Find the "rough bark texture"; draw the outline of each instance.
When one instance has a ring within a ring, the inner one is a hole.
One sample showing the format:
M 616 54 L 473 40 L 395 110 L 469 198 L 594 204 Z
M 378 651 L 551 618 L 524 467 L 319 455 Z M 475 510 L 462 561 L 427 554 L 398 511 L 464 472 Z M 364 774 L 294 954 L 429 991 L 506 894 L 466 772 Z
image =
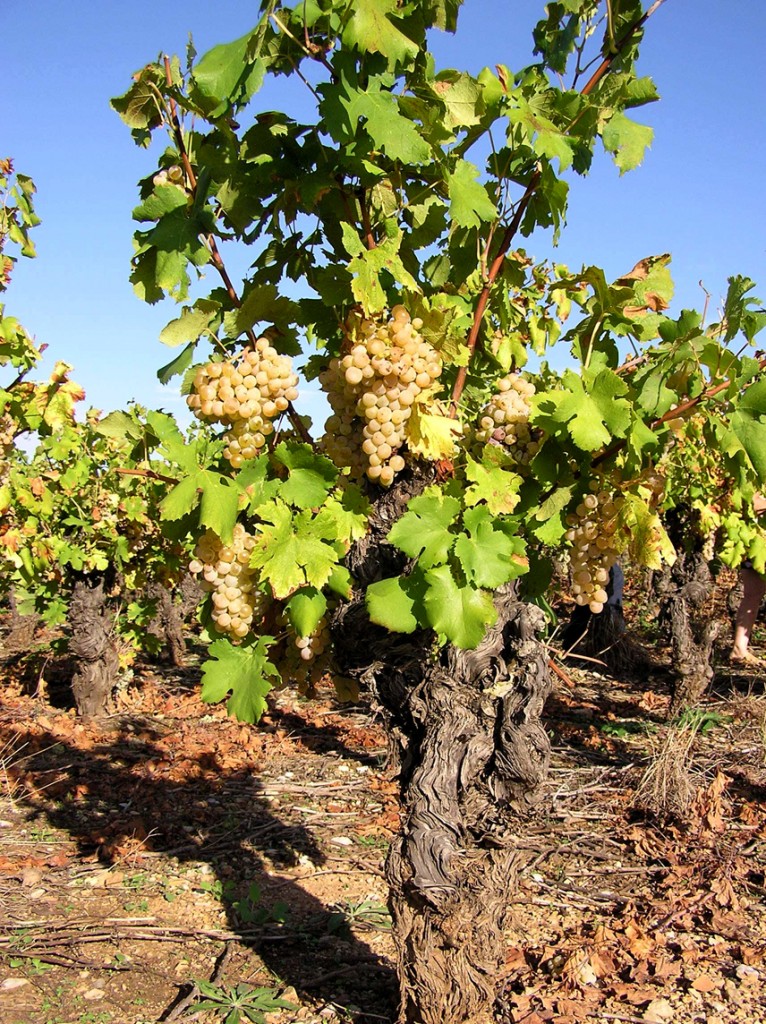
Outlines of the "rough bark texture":
M 176 595 L 180 597 L 180 605 L 179 614 L 184 622 L 197 612 L 198 607 L 205 596 L 205 591 L 203 590 L 197 577 L 190 573 L 186 573 L 182 578 L 176 590 Z
M 670 636 L 672 667 L 674 674 L 673 696 L 669 715 L 673 717 L 699 701 L 713 678 L 712 649 L 721 625 L 712 618 L 713 581 L 707 562 L 699 551 L 679 555 L 669 574 L 663 580 L 660 617 Z
M 533 805 L 548 770 L 549 742 L 539 720 L 550 686 L 546 653 L 535 636 L 545 623 L 542 611 L 519 602 L 511 585 L 497 594 L 498 622 L 474 652 L 449 647 L 434 658 L 434 635 L 428 631 L 396 636 L 368 622 L 361 589 L 353 601 L 339 610 L 332 626 L 340 669 L 365 685 L 387 722 L 392 752 L 398 765 L 402 796 L 402 831 L 389 853 L 387 871 L 401 985 L 401 1020 L 413 1024 L 455 1024 L 489 1019 L 498 971 L 503 961 L 503 930 L 519 864 L 513 841 L 519 813 Z M 351 569 L 364 584 L 401 570 L 405 559 L 382 540 L 410 497 L 431 481 L 425 472 L 386 494 L 379 503 L 372 531 L 350 556 Z
M 110 621 L 106 610 L 103 579 L 92 583 L 80 580 L 75 584 L 69 610 L 69 623 L 71 630 L 69 650 L 75 660 L 76 668 L 71 682 L 78 714 L 84 717 L 92 717 L 105 713 L 116 682 L 119 663 Z
M 164 585 L 158 584 L 151 588 L 150 597 L 157 602 L 157 613 L 156 618 L 149 627 L 152 632 L 164 639 L 167 660 L 175 667 L 183 667 L 185 663 L 186 645 L 184 633 L 184 625 L 181 608 L 174 600 L 174 596 Z
M 10 661 L 28 654 L 35 645 L 35 633 L 40 620 L 38 614 L 23 615 L 19 613 L 14 592 L 11 588 L 7 598 L 8 612 L 4 622 L 3 634 L 0 640 L 0 661 Z

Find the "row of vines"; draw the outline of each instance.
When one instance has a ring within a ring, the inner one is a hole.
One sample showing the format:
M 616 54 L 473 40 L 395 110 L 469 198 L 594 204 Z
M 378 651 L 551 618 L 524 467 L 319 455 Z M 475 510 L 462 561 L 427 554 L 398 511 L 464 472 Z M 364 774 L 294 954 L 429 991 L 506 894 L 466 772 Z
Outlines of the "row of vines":
M 0 311 L 0 362 L 17 375 L 3 390 L 0 559 L 18 605 L 67 626 L 81 711 L 104 710 L 118 662 L 146 643 L 148 620 L 189 577 L 200 586 L 202 638 L 208 644 L 202 695 L 246 722 L 260 718 L 270 689 L 287 681 L 307 686 L 330 672 L 343 696 L 362 691 L 384 717 L 400 770 L 403 827 L 387 861 L 404 1021 L 466 1021 L 491 1005 L 508 898 L 518 866 L 514 838 L 545 777 L 549 753 L 541 715 L 550 684 L 551 595 L 562 563 L 569 569 L 568 592 L 594 623 L 606 615 L 610 575 L 619 561 L 669 573 L 669 599 L 684 610 L 675 647 L 676 710 L 699 698 L 709 678 L 709 648 L 702 640 L 708 562 L 766 570 L 766 534 L 752 508 L 766 477 L 766 383 L 756 338 L 766 319 L 749 279 L 734 276 L 715 322 L 692 310 L 669 315 L 673 291 L 668 254 L 645 257 L 615 282 L 587 263 L 577 270 L 534 258 L 523 245 L 537 232 L 564 230 L 569 174 L 586 175 L 600 146 L 623 173 L 640 165 L 653 133 L 631 113 L 657 99 L 654 83 L 635 70 L 645 24 L 661 5 L 632 0 L 572 0 L 548 4 L 534 32 L 534 62 L 519 71 L 438 69 L 429 48 L 430 32 L 456 30 L 460 0 L 312 0 L 289 6 L 265 0 L 253 31 L 202 56 L 163 57 L 143 67 L 113 106 L 141 147 L 162 138 L 157 170 L 140 182 L 130 280 L 141 300 L 179 304 L 160 339 L 177 351 L 158 377 L 179 380 L 196 424 L 184 433 L 168 414 L 140 409 L 75 416 L 82 395 L 61 363 L 46 383 L 29 382 L 41 353 L 20 325 Z M 4 163 L 1 243 L 32 256 L 33 185 Z M 257 109 L 258 90 L 274 75 L 304 81 L 308 102 L 284 112 Z M 313 424 L 300 408 L 306 381 L 326 396 L 327 422 Z M 227 253 L 246 247 L 249 270 L 237 283 Z M 123 646 L 114 644 L 116 604 Z M 14 262 L 3 253 L 5 285 Z

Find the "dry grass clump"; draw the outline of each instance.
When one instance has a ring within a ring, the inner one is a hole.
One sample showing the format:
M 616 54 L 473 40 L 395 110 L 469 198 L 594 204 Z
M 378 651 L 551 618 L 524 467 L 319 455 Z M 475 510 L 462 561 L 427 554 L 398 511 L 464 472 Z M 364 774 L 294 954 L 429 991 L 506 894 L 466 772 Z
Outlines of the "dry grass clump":
M 655 748 L 645 771 L 636 788 L 632 803 L 634 807 L 657 818 L 675 818 L 681 820 L 687 819 L 699 787 L 692 764 L 692 749 L 698 730 L 696 721 L 670 726 L 660 740 L 655 742 Z
M 0 800 L 6 800 L 13 807 L 16 783 L 9 773 L 12 765 L 18 761 L 20 752 L 28 744 L 19 744 L 14 736 L 0 744 Z

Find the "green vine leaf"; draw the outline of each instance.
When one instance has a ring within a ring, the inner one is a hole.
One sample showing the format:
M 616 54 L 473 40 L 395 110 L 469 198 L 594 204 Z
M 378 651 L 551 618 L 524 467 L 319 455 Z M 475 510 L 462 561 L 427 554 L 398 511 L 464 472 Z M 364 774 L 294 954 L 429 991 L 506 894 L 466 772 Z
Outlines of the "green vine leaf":
M 239 509 L 241 489 L 229 478 L 210 470 L 199 469 L 172 488 L 160 504 L 160 512 L 163 519 L 172 521 L 180 519 L 194 511 L 199 505 L 199 522 L 201 526 L 211 529 L 224 543 L 230 542 Z
M 345 110 L 348 124 L 355 127 L 362 121 L 375 149 L 384 152 L 390 159 L 409 164 L 424 164 L 431 158 L 431 148 L 419 133 L 413 121 L 401 115 L 398 100 L 391 92 L 382 88 L 379 82 L 373 81 L 364 89 L 350 88 L 338 97 L 338 101 Z
M 465 531 L 455 541 L 454 552 L 469 582 L 477 588 L 497 588 L 525 571 L 527 566 L 513 562 L 514 544 L 501 530 L 495 528 L 495 519 L 485 504 L 465 511 L 463 518 Z
M 285 612 L 291 624 L 299 636 L 304 637 L 311 636 L 327 610 L 327 600 L 324 595 L 314 587 L 307 587 L 295 592 L 285 606 Z
M 766 482 L 766 379 L 761 379 L 747 388 L 731 418 L 731 427 L 745 450 L 762 484 Z
M 209 331 L 220 309 L 220 303 L 214 300 L 198 299 L 193 306 L 184 309 L 181 316 L 169 322 L 160 334 L 160 341 L 170 347 L 175 347 L 190 342 L 196 342 L 204 333 Z
M 520 501 L 519 490 L 524 478 L 516 471 L 515 464 L 510 456 L 500 446 L 488 445 L 483 448 L 481 463 L 470 456 L 466 459 L 465 471 L 468 484 L 465 495 L 466 505 L 471 506 L 484 502 L 491 513 L 497 515 L 513 513 Z
M 415 292 L 420 291 L 420 286 L 405 267 L 399 255 L 399 251 L 403 236 L 402 232 L 398 231 L 395 236 L 386 239 L 371 250 L 362 249 L 349 262 L 348 269 L 352 276 L 352 291 L 355 298 L 362 306 L 366 313 L 373 314 L 382 311 L 387 305 L 387 296 L 380 277 L 382 272 L 387 271 L 396 283 Z
M 235 647 L 228 640 L 220 639 L 213 642 L 208 650 L 209 658 L 203 669 L 201 698 L 207 703 L 218 703 L 231 693 L 226 705 L 229 714 L 240 721 L 251 723 L 258 722 L 266 709 L 266 697 L 273 687 L 281 683 L 281 677 L 277 669 L 269 659 L 269 647 L 274 641 L 273 637 L 263 635 L 251 642 Z
M 412 633 L 423 624 L 423 577 L 393 577 L 376 582 L 368 586 L 365 595 L 365 600 L 370 620 L 374 623 L 394 632 L 408 634 Z
M 273 456 L 276 461 L 288 469 L 288 476 L 279 489 L 280 496 L 286 502 L 298 508 L 314 508 L 324 503 L 330 493 L 337 483 L 338 471 L 329 459 L 313 452 L 309 445 L 283 442 L 274 449 Z
M 193 77 L 198 95 L 205 99 L 210 117 L 218 117 L 230 108 L 236 108 L 247 102 L 262 85 L 266 68 L 264 60 L 252 55 L 253 46 L 261 32 L 255 30 L 230 43 L 218 45 L 206 53 L 194 66 Z
M 611 118 L 602 133 L 602 141 L 605 149 L 613 155 L 615 163 L 622 174 L 634 169 L 640 165 L 644 158 L 646 149 L 650 146 L 654 135 L 653 129 L 632 120 L 618 111 Z
M 412 558 L 417 558 L 423 568 L 445 563 L 457 536 L 452 529 L 460 515 L 461 503 L 457 498 L 445 495 L 438 487 L 429 487 L 423 494 L 410 500 L 407 511 L 390 530 L 387 540 Z
M 449 566 L 442 565 L 426 570 L 425 577 L 427 587 L 424 602 L 429 622 L 437 632 L 458 647 L 465 649 L 475 649 L 483 638 L 488 627 L 496 621 L 497 613 L 491 594 L 484 590 L 478 590 L 469 585 L 461 586 L 456 580 Z
M 399 6 L 396 0 L 355 0 L 342 34 L 343 45 L 355 48 L 363 53 L 379 53 L 398 63 L 403 63 L 416 57 L 419 49 L 416 43 L 403 33 L 390 19 L 398 14 Z
M 276 599 L 284 599 L 300 588 L 308 584 L 320 590 L 329 582 L 342 554 L 324 535 L 322 523 L 318 524 L 309 511 L 296 514 L 282 502 L 275 501 L 258 509 L 261 520 L 251 558 L 251 566 L 261 570 L 262 578 L 268 582 Z
M 453 171 L 447 177 L 447 184 L 450 201 L 450 215 L 457 226 L 468 228 L 479 228 L 483 222 L 491 222 L 498 217 L 496 205 L 490 198 L 484 185 L 480 183 L 476 166 L 461 158 Z

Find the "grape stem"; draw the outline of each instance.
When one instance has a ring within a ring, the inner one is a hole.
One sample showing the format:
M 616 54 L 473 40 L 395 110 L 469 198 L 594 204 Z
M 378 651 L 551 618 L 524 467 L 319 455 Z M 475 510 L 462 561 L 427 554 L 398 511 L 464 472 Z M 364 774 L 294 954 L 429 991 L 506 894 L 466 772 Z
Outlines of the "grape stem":
M 541 181 L 542 173 L 539 166 L 532 175 L 524 193 L 518 203 L 512 220 L 506 229 L 477 302 L 472 325 L 467 341 L 469 356 L 468 365 L 459 368 L 453 388 L 449 414 L 450 418 L 456 419 L 459 401 L 465 387 L 469 365 L 475 351 L 482 322 L 492 287 L 502 267 L 512 241 L 516 234 L 529 204 Z M 589 95 L 609 71 L 616 58 L 620 55 L 635 34 L 666 0 L 657 0 L 632 24 L 613 49 L 604 59 L 580 92 L 584 96 Z
M 164 475 L 152 470 L 133 469 L 121 468 L 117 467 L 114 471 L 118 474 L 130 476 L 136 476 L 175 485 L 179 482 L 178 479 Z

